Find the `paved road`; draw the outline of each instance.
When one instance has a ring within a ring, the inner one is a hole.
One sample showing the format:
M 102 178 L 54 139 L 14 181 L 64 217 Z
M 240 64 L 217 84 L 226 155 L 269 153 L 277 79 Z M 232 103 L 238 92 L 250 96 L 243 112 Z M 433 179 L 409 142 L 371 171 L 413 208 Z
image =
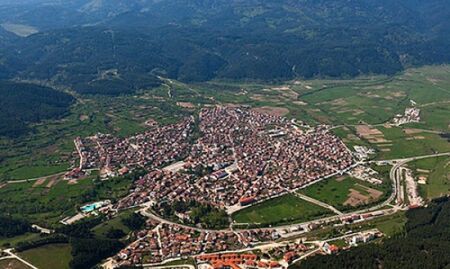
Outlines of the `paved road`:
M 330 210 L 331 211 L 332 211 L 338 215 L 343 215 L 343 213 L 332 206 L 330 205 L 315 199 L 305 195 L 301 194 L 297 192 L 293 192 L 294 195 L 304 200 L 322 207 Z
M 40 269 L 36 267 L 30 263 L 24 260 L 12 252 L 14 250 L 12 249 L 7 249 L 3 251 L 6 253 L 10 256 L 20 261 L 33 269 Z

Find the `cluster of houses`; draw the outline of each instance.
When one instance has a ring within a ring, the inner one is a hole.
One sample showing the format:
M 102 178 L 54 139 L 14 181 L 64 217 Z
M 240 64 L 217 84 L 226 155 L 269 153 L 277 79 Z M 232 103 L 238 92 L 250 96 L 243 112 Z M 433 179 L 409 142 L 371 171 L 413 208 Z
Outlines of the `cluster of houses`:
M 194 118 L 188 118 L 178 123 L 150 129 L 146 132 L 125 138 L 116 137 L 108 134 L 99 134 L 84 139 L 76 138 L 75 143 L 80 159 L 80 168 L 84 169 L 99 168 L 102 176 L 114 176 L 127 173 L 130 169 L 138 167 L 150 169 L 154 168 L 158 168 L 183 158 L 190 151 L 190 146 L 189 139 L 192 133 L 194 122 Z
M 195 257 L 198 265 L 209 265 L 203 268 L 285 268 L 306 251 L 316 248 L 312 245 L 307 246 L 299 242 L 289 242 L 273 244 L 269 244 L 264 253 L 270 253 L 270 259 L 265 255 L 256 255 L 252 253 L 238 253 L 240 249 L 256 247 L 263 242 L 270 243 L 280 238 L 276 231 L 272 230 L 224 231 L 207 231 L 174 224 L 160 223 L 158 221 L 149 219 L 145 229 L 134 233 L 135 241 L 122 250 L 112 258 L 116 267 L 144 264 L 147 266 L 159 264 L 165 261 Z
M 304 132 L 293 126 L 291 122 L 284 118 L 255 112 L 249 109 L 217 107 L 201 110 L 199 117 L 200 137 L 191 146 L 183 165 L 183 169 L 177 172 L 164 170 L 154 169 L 136 183 L 130 194 L 117 205 L 119 209 L 137 205 L 150 201 L 157 203 L 163 200 L 176 201 L 195 201 L 223 208 L 239 205 L 246 205 L 285 193 L 289 190 L 298 188 L 313 181 L 345 169 L 353 164 L 352 154 L 339 139 L 332 135 L 324 128 L 320 127 Z M 177 128 L 188 136 L 190 123 L 186 122 Z M 140 139 L 138 144 L 134 138 L 125 140 L 134 145 L 147 145 Z M 175 158 L 172 153 L 167 160 L 159 159 L 158 164 L 169 163 Z M 182 150 L 188 147 L 180 140 L 174 147 L 183 145 Z M 274 129 L 279 130 L 276 137 L 272 135 Z M 155 157 L 144 157 L 147 159 Z
M 118 253 L 114 258 L 115 262 L 119 266 L 142 264 L 158 264 L 165 260 L 185 258 L 201 254 L 201 253 L 235 251 L 244 247 L 241 238 L 243 235 L 230 231 L 206 231 L 173 224 L 159 223 L 152 221 L 152 225 L 148 225 L 147 228 L 136 233 L 137 240 L 129 245 Z
M 410 123 L 415 123 L 420 122 L 420 109 L 416 107 L 409 107 L 411 108 L 406 108 L 404 113 L 403 115 L 399 114 L 394 117 L 392 121 L 393 123 L 394 124 L 398 126 L 403 124 Z
M 363 165 L 358 165 L 350 171 L 347 173 L 354 178 L 360 179 L 360 180 L 368 182 L 375 185 L 379 185 L 383 183 L 383 181 L 380 177 L 379 173 L 370 167 Z

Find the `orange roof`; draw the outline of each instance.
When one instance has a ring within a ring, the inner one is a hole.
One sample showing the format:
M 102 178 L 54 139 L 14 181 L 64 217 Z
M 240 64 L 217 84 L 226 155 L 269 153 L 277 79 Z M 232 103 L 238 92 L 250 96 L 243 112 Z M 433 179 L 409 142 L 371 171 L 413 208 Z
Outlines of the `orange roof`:
M 243 197 L 238 201 L 241 202 L 250 202 L 255 200 L 255 197 Z
M 281 265 L 279 263 L 275 261 L 271 261 L 269 264 L 271 268 L 278 267 Z
M 253 254 L 241 254 L 241 258 L 247 260 L 255 260 L 257 259 L 257 255 Z

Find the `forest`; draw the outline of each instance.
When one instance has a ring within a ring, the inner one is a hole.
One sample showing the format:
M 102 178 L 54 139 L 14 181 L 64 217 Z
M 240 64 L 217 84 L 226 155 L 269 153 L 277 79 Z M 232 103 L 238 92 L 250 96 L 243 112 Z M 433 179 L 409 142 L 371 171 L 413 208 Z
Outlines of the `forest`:
M 341 252 L 337 255 L 321 256 L 316 256 L 308 259 L 291 268 L 313 269 L 311 268 L 341 268 L 394 269 L 399 268 L 419 269 L 426 268 L 430 269 L 449 268 L 450 264 L 450 254 L 448 250 L 450 249 L 450 201 L 448 197 L 444 197 L 436 200 L 428 207 L 415 209 L 407 211 L 407 221 L 404 234 L 386 240 L 382 243 L 374 243 L 354 248 Z
M 28 124 L 37 123 L 49 119 L 57 119 L 66 115 L 69 111 L 70 105 L 74 102 L 74 98 L 67 94 L 45 87 L 29 84 L 4 81 L 0 81 L 0 136 L 17 137 L 25 133 L 31 131 Z
M 412 66 L 446 63 L 450 62 L 450 20 L 450 8 L 446 1 L 436 0 L 375 1 L 309 0 L 296 1 L 286 0 L 254 0 L 244 1 L 204 0 L 196 1 L 180 0 L 127 2 L 110 0 L 94 10 L 87 0 L 73 0 L 64 5 L 54 5 L 51 12 L 40 4 L 15 7 L 24 12 L 10 14 L 8 7 L 0 7 L 0 16 L 9 21 L 18 20 L 41 29 L 40 33 L 17 39 L 0 32 L 0 46 L 6 48 L 0 52 L 0 77 L 12 77 L 18 74 L 22 77 L 56 81 L 71 86 L 80 93 L 117 95 L 128 94 L 140 89 L 150 88 L 160 84 L 157 75 L 187 82 L 221 79 L 282 80 L 296 78 L 329 77 L 347 78 L 364 74 L 393 74 Z M 37 19 L 41 17 L 49 16 L 47 20 Z
M 6 216 L 1 216 L 0 214 L 0 237 L 11 237 L 23 234 L 32 230 L 31 225 L 26 221 L 18 219 L 14 219 L 10 217 Z

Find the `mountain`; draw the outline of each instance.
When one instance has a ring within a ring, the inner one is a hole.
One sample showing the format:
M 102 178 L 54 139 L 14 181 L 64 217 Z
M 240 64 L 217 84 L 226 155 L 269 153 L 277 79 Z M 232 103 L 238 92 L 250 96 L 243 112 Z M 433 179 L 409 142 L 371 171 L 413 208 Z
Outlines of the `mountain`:
M 157 74 L 185 81 L 203 81 L 217 78 L 230 79 L 251 79 L 270 80 L 319 77 L 349 77 L 365 74 L 393 74 L 411 66 L 446 63 L 450 62 L 450 19 L 450 8 L 444 0 L 259 0 L 137 0 L 131 1 L 109 0 L 30 1 L 26 4 L 0 4 L 0 23 L 20 24 L 38 29 L 39 33 L 22 38 L 7 47 L 6 60 L 17 65 L 0 65 L 0 73 L 30 78 L 52 79 L 59 82 L 70 84 L 82 93 L 102 93 L 106 85 L 113 84 L 115 89 L 111 93 L 129 92 L 141 87 L 158 85 Z M 115 78 L 102 79 L 102 74 L 117 69 Z

